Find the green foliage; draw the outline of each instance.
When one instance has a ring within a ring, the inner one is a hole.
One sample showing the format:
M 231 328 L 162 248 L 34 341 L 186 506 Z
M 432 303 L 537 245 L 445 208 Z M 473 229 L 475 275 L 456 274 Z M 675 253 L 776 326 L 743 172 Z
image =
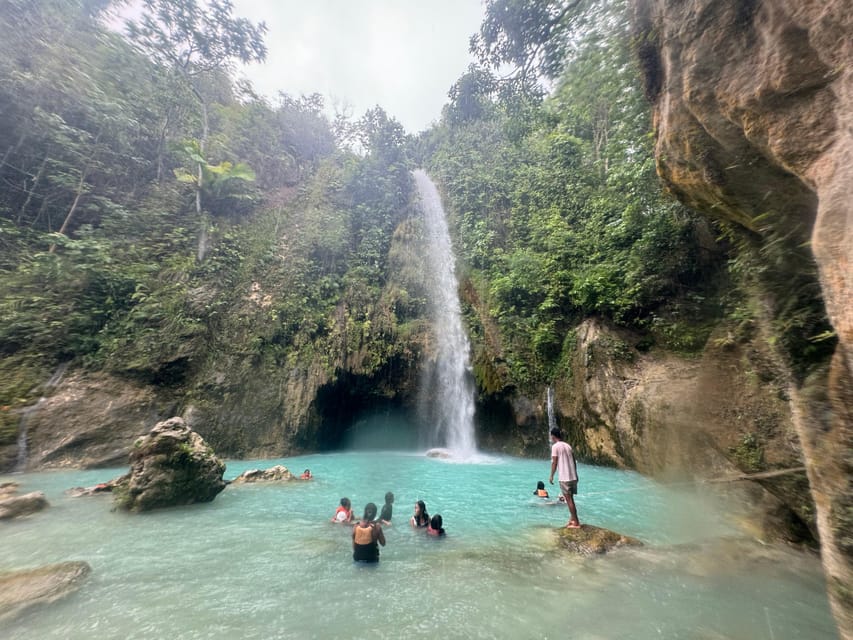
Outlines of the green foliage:
M 417 140 L 416 148 L 440 183 L 451 210 L 463 267 L 477 287 L 483 310 L 499 326 L 504 356 L 514 384 L 537 386 L 550 379 L 560 361 L 566 334 L 579 319 L 594 314 L 656 334 L 662 345 L 685 352 L 701 348 L 710 324 L 696 321 L 718 313 L 714 306 L 687 299 L 690 288 L 709 286 L 718 264 L 702 256 L 698 239 L 705 223 L 663 195 L 655 173 L 648 109 L 632 63 L 628 23 L 621 4 L 558 2 L 538 3 L 504 0 L 489 3 L 483 29 L 474 44 L 488 64 L 514 63 L 526 74 L 534 71 L 554 77 L 555 90 L 549 98 L 539 103 L 535 95 L 498 90 L 487 72 L 472 68 L 455 84 L 441 124 Z M 564 49 L 572 37 L 571 56 Z

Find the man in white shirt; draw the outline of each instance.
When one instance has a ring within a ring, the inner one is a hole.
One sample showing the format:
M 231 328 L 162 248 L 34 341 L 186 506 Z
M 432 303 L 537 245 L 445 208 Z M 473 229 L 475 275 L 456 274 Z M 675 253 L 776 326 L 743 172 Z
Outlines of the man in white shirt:
M 551 470 L 549 480 L 550 484 L 554 485 L 554 474 L 558 471 L 560 490 L 564 497 L 570 513 L 570 519 L 567 524 L 566 528 L 580 528 L 574 497 L 577 493 L 578 476 L 572 449 L 568 443 L 564 442 L 562 432 L 557 426 L 550 430 L 550 438 L 552 445 Z

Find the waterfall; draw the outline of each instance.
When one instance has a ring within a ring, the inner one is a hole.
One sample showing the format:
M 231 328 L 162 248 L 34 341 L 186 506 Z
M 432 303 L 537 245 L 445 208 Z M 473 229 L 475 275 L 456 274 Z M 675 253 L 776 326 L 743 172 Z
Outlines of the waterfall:
M 16 463 L 13 471 L 20 472 L 25 471 L 28 458 L 28 429 L 30 419 L 43 404 L 46 400 L 46 395 L 43 395 L 36 403 L 23 409 L 21 415 L 18 427 L 17 450 Z M 50 390 L 56 387 L 67 369 L 69 363 L 66 362 L 59 365 L 52 375 L 45 384 L 44 388 L 45 394 Z
M 547 388 L 546 397 L 548 425 L 548 429 L 549 435 L 551 429 L 557 426 L 557 424 L 554 409 L 554 392 L 553 388 L 550 384 Z
M 469 457 L 476 452 L 473 420 L 474 412 L 474 391 L 470 363 L 470 344 L 463 328 L 453 252 L 443 207 L 436 186 L 421 169 L 414 172 L 423 212 L 427 252 L 427 289 L 429 294 L 435 339 L 435 363 L 425 375 L 423 390 L 425 395 L 427 420 L 434 425 L 431 444 L 446 446 L 455 457 Z

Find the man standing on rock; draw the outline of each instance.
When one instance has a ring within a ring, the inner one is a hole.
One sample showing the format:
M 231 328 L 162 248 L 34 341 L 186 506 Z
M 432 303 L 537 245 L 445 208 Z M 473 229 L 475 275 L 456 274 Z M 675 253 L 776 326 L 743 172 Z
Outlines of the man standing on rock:
M 578 479 L 576 465 L 571 446 L 563 440 L 563 436 L 559 427 L 553 427 L 550 431 L 550 440 L 552 444 L 551 470 L 549 480 L 550 484 L 554 485 L 554 475 L 558 470 L 559 485 L 570 513 L 570 519 L 567 524 L 566 528 L 580 528 L 580 525 L 574 500 L 577 490 Z

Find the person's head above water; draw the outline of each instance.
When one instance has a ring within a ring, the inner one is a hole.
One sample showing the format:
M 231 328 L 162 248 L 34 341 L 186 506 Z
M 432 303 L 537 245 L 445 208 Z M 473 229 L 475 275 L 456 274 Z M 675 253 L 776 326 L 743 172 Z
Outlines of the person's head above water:
M 420 526 L 426 526 L 429 522 L 429 516 L 427 511 L 426 506 L 423 500 L 418 500 L 415 505 L 415 509 L 413 517 L 416 523 Z
M 385 495 L 385 502 L 386 504 L 390 504 L 394 502 L 394 494 L 391 492 L 387 492 Z
M 351 507 L 351 501 L 346 497 L 342 497 L 340 501 L 340 505 L 346 509 L 350 509 Z
M 367 522 L 371 522 L 376 519 L 377 510 L 377 505 L 371 502 L 366 505 L 364 510 L 363 521 Z
M 537 490 L 544 490 L 545 488 L 544 482 L 542 481 L 538 481 L 537 484 Z
M 445 533 L 443 526 L 443 520 L 441 515 L 437 514 L 431 518 L 429 528 L 438 535 L 444 535 Z

